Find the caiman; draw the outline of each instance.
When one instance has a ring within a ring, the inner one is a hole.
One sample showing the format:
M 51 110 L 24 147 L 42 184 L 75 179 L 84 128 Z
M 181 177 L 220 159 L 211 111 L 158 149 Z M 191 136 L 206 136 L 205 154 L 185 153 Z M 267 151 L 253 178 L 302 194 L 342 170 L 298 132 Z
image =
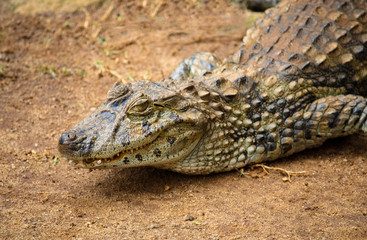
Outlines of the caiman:
M 275 7 L 266 11 L 264 17 L 256 21 L 255 26 L 247 31 L 239 50 L 232 56 L 222 62 L 210 53 L 198 53 L 182 61 L 168 77 L 158 82 L 143 80 L 125 84 L 118 82 L 109 90 L 106 101 L 93 113 L 61 136 L 58 147 L 61 154 L 77 167 L 92 168 L 121 168 L 144 166 L 151 166 L 187 174 L 206 174 L 231 170 L 251 164 L 278 159 L 308 148 L 319 146 L 326 140 L 359 132 L 367 134 L 367 0 L 291 0 L 281 2 Z

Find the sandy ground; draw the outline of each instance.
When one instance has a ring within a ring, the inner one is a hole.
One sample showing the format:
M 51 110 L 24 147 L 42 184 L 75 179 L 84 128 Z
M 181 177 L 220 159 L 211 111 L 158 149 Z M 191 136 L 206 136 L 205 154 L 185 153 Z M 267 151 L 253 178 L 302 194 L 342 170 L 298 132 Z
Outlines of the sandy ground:
M 211 51 L 222 59 L 235 51 L 248 27 L 257 15 L 229 2 L 186 1 L 109 1 L 71 13 L 45 13 L 28 16 L 13 13 L 2 7 L 0 14 L 0 239 L 367 239 L 367 137 L 357 135 L 331 140 L 318 149 L 308 150 L 267 165 L 294 171 L 307 171 L 304 175 L 292 176 L 292 182 L 282 182 L 283 176 L 272 170 L 268 176 L 259 169 L 244 169 L 243 175 L 236 171 L 205 176 L 190 176 L 149 168 L 91 171 L 70 167 L 57 151 L 57 142 L 61 134 L 88 114 L 105 99 L 107 91 L 119 77 L 128 82 L 144 78 L 156 81 L 168 75 L 179 61 L 199 51 Z

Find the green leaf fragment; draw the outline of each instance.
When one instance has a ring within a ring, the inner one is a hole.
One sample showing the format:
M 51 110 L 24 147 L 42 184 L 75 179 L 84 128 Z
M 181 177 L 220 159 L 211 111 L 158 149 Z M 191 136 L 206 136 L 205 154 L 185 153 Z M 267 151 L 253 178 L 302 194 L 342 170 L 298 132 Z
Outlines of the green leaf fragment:
M 130 81 L 135 81 L 133 77 L 131 75 L 127 74 L 126 73 L 126 77 L 128 77 Z
M 58 163 L 58 158 L 56 157 L 55 156 L 53 160 L 53 164 L 55 167 Z
M 82 70 L 78 68 L 75 68 L 75 70 L 76 72 L 84 77 L 87 77 L 88 76 L 87 73 Z

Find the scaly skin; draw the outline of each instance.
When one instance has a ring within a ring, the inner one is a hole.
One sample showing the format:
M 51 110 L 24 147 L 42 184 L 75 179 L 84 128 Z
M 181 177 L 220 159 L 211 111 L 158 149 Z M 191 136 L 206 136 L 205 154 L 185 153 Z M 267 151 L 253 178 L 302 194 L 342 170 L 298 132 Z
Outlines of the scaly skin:
M 59 142 L 59 151 L 77 166 L 89 168 L 152 166 L 189 174 L 205 174 L 230 170 L 250 164 L 277 159 L 305 149 L 321 145 L 326 139 L 367 131 L 367 4 L 365 0 L 305 1 L 282 1 L 277 7 L 267 11 L 265 17 L 257 21 L 254 28 L 249 30 L 239 51 L 233 56 L 222 63 L 209 53 L 196 54 L 180 63 L 168 78 L 156 83 L 143 80 L 125 85 L 118 83 L 109 91 L 107 99 L 93 114 L 62 135 Z

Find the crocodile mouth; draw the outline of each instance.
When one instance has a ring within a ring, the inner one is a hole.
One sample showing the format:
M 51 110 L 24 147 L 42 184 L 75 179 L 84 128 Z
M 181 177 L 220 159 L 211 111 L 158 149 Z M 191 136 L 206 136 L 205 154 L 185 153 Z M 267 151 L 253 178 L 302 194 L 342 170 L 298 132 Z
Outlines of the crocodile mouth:
M 109 167 L 106 165 L 110 165 L 113 167 L 117 167 L 120 165 L 113 165 L 113 162 L 121 161 L 123 157 L 127 154 L 133 154 L 141 150 L 147 149 L 156 139 L 153 140 L 153 141 L 141 146 L 135 148 L 127 149 L 117 153 L 111 157 L 107 158 L 96 158 L 76 159 L 71 159 L 69 160 L 69 164 L 77 167 L 90 168 L 98 168 Z
M 176 126 L 154 134 L 146 141 L 142 143 L 143 145 L 133 147 L 131 144 L 129 149 L 123 149 L 110 157 L 106 157 L 98 156 L 98 150 L 95 156 L 91 155 L 83 158 L 69 158 L 69 164 L 76 167 L 92 169 L 113 168 L 124 168 L 142 166 L 155 166 L 164 163 L 176 161 L 176 160 L 186 156 L 191 152 L 194 146 L 196 146 L 197 141 L 201 138 L 202 134 L 198 134 L 199 130 L 182 131 L 182 126 L 178 127 Z M 187 142 L 194 143 L 189 146 Z

